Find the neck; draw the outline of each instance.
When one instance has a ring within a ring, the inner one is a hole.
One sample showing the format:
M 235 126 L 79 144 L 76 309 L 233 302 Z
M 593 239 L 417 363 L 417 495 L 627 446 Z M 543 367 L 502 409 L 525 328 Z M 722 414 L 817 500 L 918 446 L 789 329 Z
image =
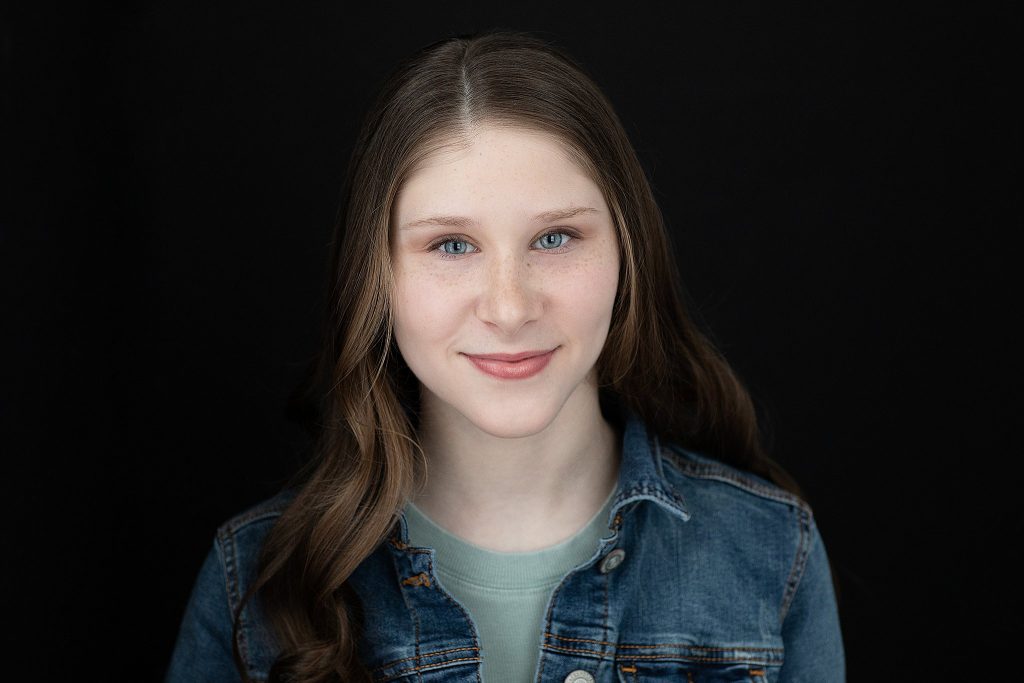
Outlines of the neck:
M 539 432 L 514 438 L 496 437 L 481 431 L 462 415 L 447 411 L 432 402 L 424 402 L 418 435 L 427 459 L 428 477 L 423 489 L 413 499 L 413 503 L 436 523 L 462 539 L 488 549 L 505 552 L 527 552 L 551 546 L 572 536 L 598 511 L 617 482 L 622 438 L 601 414 L 596 386 L 582 385 L 570 397 L 553 420 Z

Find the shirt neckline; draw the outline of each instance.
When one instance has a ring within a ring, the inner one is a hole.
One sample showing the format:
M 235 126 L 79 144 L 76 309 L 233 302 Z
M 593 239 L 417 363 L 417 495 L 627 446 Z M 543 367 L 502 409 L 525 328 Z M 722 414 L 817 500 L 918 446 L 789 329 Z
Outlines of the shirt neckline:
M 604 532 L 608 531 L 606 524 L 610 507 L 616 492 L 614 487 L 600 508 L 586 524 L 570 537 L 551 546 L 533 551 L 519 552 L 494 551 L 472 543 L 453 534 L 432 520 L 410 501 L 405 505 L 410 544 L 434 549 L 434 569 L 442 578 L 446 576 L 479 589 L 498 591 L 551 588 L 571 569 L 591 559 Z

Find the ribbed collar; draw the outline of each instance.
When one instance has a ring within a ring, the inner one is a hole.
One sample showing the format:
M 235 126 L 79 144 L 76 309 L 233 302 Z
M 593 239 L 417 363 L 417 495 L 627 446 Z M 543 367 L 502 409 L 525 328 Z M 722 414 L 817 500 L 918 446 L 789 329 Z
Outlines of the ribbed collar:
M 442 579 L 449 578 L 477 589 L 492 591 L 516 591 L 552 588 L 568 570 L 584 563 L 592 557 L 602 536 L 610 534 L 605 522 L 615 493 L 614 489 L 607 497 L 601 509 L 574 535 L 555 545 L 535 551 L 523 552 L 497 552 L 468 542 L 452 534 L 437 524 L 410 502 L 405 509 L 410 538 L 417 545 L 432 547 L 435 551 L 434 567 Z

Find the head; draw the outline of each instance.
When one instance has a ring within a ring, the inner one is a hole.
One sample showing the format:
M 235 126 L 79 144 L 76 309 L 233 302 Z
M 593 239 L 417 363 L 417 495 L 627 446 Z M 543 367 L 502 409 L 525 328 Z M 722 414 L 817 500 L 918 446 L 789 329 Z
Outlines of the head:
M 448 418 L 467 419 L 493 435 L 525 434 L 543 428 L 575 391 L 602 391 L 602 399 L 647 395 L 669 359 L 658 321 L 679 308 L 671 245 L 639 161 L 610 103 L 583 69 L 560 50 L 526 34 L 500 33 L 439 42 L 401 65 L 390 78 L 366 120 L 350 170 L 347 203 L 331 271 L 337 279 L 331 295 L 335 382 L 359 372 L 397 395 L 414 431 L 423 410 L 446 411 Z M 556 349 L 542 375 L 512 385 L 493 381 L 470 364 L 466 355 Z M 538 216 L 560 209 L 592 209 L 572 216 Z M 483 391 L 493 400 L 468 402 L 465 397 Z M 439 244 L 437 240 L 455 235 L 465 239 Z
M 689 319 L 665 227 L 640 163 L 611 105 L 585 71 L 560 49 L 527 34 L 503 32 L 442 41 L 424 48 L 389 75 L 366 117 L 351 158 L 331 260 L 325 331 L 313 393 L 316 400 L 317 455 L 298 486 L 298 493 L 266 540 L 256 585 L 284 653 L 274 670 L 297 680 L 369 680 L 354 652 L 358 621 L 345 580 L 391 531 L 400 511 L 425 474 L 416 428 L 424 410 L 467 421 L 495 436 L 519 436 L 541 430 L 578 392 L 598 392 L 605 415 L 621 419 L 623 407 L 640 417 L 654 434 L 768 475 L 750 399 L 723 359 Z M 466 355 L 555 349 L 543 373 L 509 387 L 477 371 Z

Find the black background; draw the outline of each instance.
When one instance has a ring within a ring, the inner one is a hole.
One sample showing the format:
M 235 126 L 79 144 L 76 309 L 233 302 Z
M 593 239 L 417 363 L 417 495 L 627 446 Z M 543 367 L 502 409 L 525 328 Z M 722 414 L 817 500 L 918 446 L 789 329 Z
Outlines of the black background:
M 116 680 L 156 680 L 163 674 L 192 581 L 219 522 L 275 491 L 303 457 L 306 439 L 284 416 L 285 399 L 315 349 L 321 281 L 342 176 L 361 115 L 377 83 L 399 58 L 446 35 L 488 28 L 525 29 L 562 44 L 588 68 L 614 104 L 641 157 L 675 240 L 683 276 L 699 316 L 751 390 L 773 436 L 773 453 L 805 487 L 837 572 L 850 680 L 976 679 L 980 671 L 998 664 L 1020 613 L 1012 553 L 1023 535 L 1015 488 L 1018 336 L 1011 332 L 1019 314 L 1009 275 L 1018 258 L 1010 240 L 1020 229 L 1020 110 L 1011 103 L 1021 80 L 1009 63 L 1019 24 L 1006 8 L 951 9 L 704 2 L 656 12 L 631 4 L 601 10 L 590 4 L 486 6 L 471 3 L 366 9 L 339 3 L 149 3 L 7 6 L 2 11 L 3 204 L 0 208 L 0 312 L 3 322 L 2 411 L 4 616 L 15 632 L 7 664 L 37 680 L 96 674 Z

